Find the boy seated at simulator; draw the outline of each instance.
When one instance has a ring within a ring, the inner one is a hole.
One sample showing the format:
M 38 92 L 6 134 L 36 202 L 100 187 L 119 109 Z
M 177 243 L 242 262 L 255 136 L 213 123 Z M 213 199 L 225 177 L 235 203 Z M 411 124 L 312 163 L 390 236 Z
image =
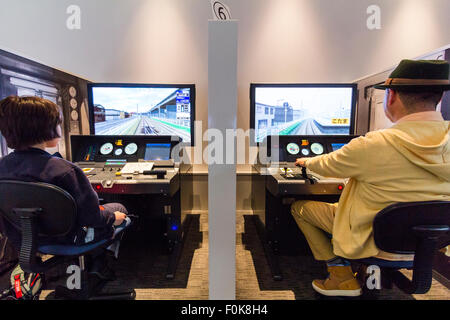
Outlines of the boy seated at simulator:
M 0 180 L 16 180 L 30 182 L 43 182 L 57 186 L 71 194 L 77 204 L 77 218 L 74 229 L 62 239 L 61 244 L 69 244 L 82 245 L 86 243 L 112 237 L 115 226 L 121 225 L 127 218 L 127 211 L 123 205 L 116 203 L 107 204 L 100 206 L 97 194 L 82 170 L 74 164 L 59 157 L 50 155 L 45 149 L 56 147 L 61 137 L 61 115 L 58 106 L 49 100 L 36 97 L 24 97 L 10 96 L 0 102 L 0 131 L 6 140 L 8 147 L 15 151 L 0 160 Z M 5 233 L 14 245 L 20 247 L 20 234 L 4 220 Z

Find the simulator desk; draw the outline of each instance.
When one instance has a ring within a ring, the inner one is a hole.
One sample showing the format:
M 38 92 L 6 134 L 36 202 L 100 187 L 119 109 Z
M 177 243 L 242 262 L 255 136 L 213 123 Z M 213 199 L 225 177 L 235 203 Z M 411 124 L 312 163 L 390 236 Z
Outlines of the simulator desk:
M 310 157 L 332 152 L 342 147 L 356 136 L 276 136 L 278 137 L 268 136 L 268 149 L 279 153 L 278 161 L 270 163 L 268 166 L 260 164 L 253 166 L 257 174 L 253 176 L 252 187 L 253 198 L 252 203 L 256 226 L 274 279 L 282 281 L 282 275 L 276 255 L 281 254 L 290 255 L 301 252 L 309 251 L 308 245 L 290 212 L 291 204 L 297 200 L 312 200 L 328 202 L 337 202 L 346 184 L 345 179 L 326 178 L 308 170 L 295 167 L 295 159 L 303 157 Z
M 72 136 L 72 154 L 76 163 L 85 173 L 94 189 L 99 194 L 99 198 L 121 202 L 126 206 L 130 214 L 138 214 L 140 219 L 150 215 L 154 218 L 162 221 L 165 226 L 161 236 L 165 238 L 165 242 L 170 255 L 166 278 L 173 279 L 175 274 L 185 235 L 185 230 L 188 230 L 189 219 L 181 214 L 180 187 L 180 166 L 170 156 L 173 149 L 180 141 L 179 137 L 161 136 Z

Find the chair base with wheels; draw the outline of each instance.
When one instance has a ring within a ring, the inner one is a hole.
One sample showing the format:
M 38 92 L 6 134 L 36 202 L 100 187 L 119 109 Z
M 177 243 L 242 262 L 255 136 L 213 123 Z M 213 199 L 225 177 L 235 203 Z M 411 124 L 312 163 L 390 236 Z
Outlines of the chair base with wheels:
M 78 258 L 78 263 L 77 268 L 72 268 L 74 272 L 73 276 L 80 278 L 75 280 L 74 287 L 70 289 L 66 286 L 57 286 L 55 290 L 55 298 L 59 299 L 88 300 L 110 300 L 114 299 L 127 300 L 135 299 L 136 295 L 134 290 L 123 292 L 103 294 L 100 293 L 105 284 L 111 280 L 115 280 L 115 275 L 111 271 L 105 276 L 100 277 L 89 272 L 89 262 L 93 263 L 95 261 L 89 259 L 93 254 L 97 257 L 106 255 L 105 248 L 120 241 L 126 228 L 130 225 L 130 221 L 129 218 L 120 226 L 116 227 L 113 238 L 109 240 L 104 240 L 94 243 L 90 243 L 83 246 L 66 246 L 62 245 L 50 246 L 42 246 L 38 248 L 38 251 L 45 254 L 54 255 L 58 257 L 65 257 L 66 261 L 74 258 Z
M 78 265 L 73 277 L 78 277 L 73 288 L 59 288 L 55 294 L 60 297 L 75 299 L 135 299 L 135 294 L 134 290 L 126 292 L 101 295 L 96 296 L 99 286 L 90 281 L 86 261 L 86 256 L 96 253 L 121 240 L 125 230 L 131 224 L 129 218 L 121 225 L 115 228 L 114 235 L 109 239 L 105 239 L 92 243 L 81 245 L 63 245 L 59 244 L 39 245 L 39 243 L 52 243 L 47 240 L 62 237 L 72 230 L 77 214 L 75 201 L 67 192 L 56 186 L 43 183 L 34 183 L 15 181 L 0 181 L 0 217 L 4 219 L 5 224 L 17 230 L 21 236 L 21 242 L 19 254 L 19 264 L 23 271 L 36 274 L 43 274 L 50 269 L 61 264 L 78 259 Z M 53 257 L 43 261 L 40 255 L 49 255 Z

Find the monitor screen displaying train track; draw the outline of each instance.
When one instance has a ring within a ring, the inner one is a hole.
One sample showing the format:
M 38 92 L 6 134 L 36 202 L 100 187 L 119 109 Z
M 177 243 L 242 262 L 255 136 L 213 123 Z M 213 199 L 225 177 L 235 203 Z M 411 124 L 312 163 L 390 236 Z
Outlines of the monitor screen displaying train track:
M 165 135 L 178 136 L 186 143 L 191 143 L 195 110 L 195 85 L 165 85 L 123 84 L 88 84 L 90 105 L 91 133 L 98 135 Z
M 260 143 L 269 135 L 348 135 L 353 133 L 354 127 L 354 116 L 356 100 L 356 86 L 352 84 L 251 84 L 251 127 L 254 131 L 255 138 L 253 142 Z

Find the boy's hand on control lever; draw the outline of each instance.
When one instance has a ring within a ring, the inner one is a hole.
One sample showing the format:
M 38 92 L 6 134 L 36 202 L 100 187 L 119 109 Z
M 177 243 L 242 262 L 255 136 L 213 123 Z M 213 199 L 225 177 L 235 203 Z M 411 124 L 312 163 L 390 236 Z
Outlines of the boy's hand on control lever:
M 118 211 L 114 212 L 115 218 L 115 220 L 114 225 L 117 226 L 121 225 L 127 216 L 125 216 L 127 215 L 121 212 Z
M 296 159 L 295 165 L 301 167 L 306 167 L 306 161 L 309 159 L 307 158 L 300 158 Z

